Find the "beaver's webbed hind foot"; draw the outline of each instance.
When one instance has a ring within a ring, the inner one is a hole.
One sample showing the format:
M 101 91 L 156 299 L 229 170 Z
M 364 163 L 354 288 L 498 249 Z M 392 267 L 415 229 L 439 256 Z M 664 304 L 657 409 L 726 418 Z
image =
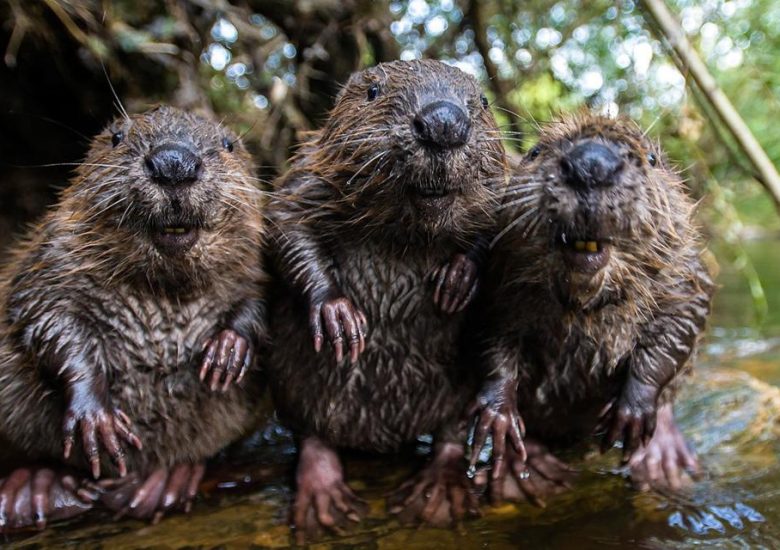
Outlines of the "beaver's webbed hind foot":
M 526 459 L 511 448 L 507 448 L 507 457 L 493 472 L 481 471 L 475 480 L 478 485 L 488 484 L 490 500 L 493 505 L 499 505 L 506 501 L 527 502 L 544 508 L 547 499 L 571 488 L 577 473 L 573 469 L 550 452 L 547 447 L 532 439 L 525 439 Z
M 627 461 L 629 466 L 631 479 L 636 488 L 642 491 L 653 489 L 670 489 L 674 491 L 678 490 L 699 474 L 700 470 L 696 455 L 689 447 L 674 421 L 672 404 L 663 404 L 658 410 L 656 429 L 650 441 L 633 452 Z
M 16 469 L 0 481 L 0 533 L 8 530 L 35 526 L 39 529 L 45 528 L 47 522 L 71 518 L 91 509 L 97 496 L 88 491 L 78 489 L 79 484 L 74 476 L 43 467 L 27 467 Z
M 465 459 L 463 445 L 455 443 L 440 443 L 435 446 L 434 455 L 430 463 L 412 479 L 408 480 L 388 497 L 388 508 L 390 513 L 397 516 L 402 523 L 420 521 L 437 526 L 451 525 L 469 516 L 479 516 L 478 498 L 473 489 L 472 484 L 466 474 L 468 465 Z
M 101 502 L 109 509 L 117 512 L 117 518 L 128 516 L 138 519 L 145 519 L 158 523 L 166 513 L 177 510 L 189 513 L 205 470 L 205 466 L 201 464 L 180 463 L 171 468 L 156 468 L 146 478 L 133 473 L 122 479 L 104 480 L 88 485 L 101 493 Z
M 306 540 L 320 536 L 325 530 L 339 535 L 351 522 L 357 523 L 368 511 L 367 503 L 358 497 L 345 482 L 341 463 L 335 451 L 317 437 L 306 437 L 301 443 L 296 478 L 297 490 L 291 512 L 296 544 L 304 544 Z

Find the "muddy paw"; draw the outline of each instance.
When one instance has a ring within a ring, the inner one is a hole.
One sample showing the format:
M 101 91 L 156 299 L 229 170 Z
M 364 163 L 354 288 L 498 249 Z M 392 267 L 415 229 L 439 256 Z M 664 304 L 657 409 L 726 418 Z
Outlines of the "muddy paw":
M 211 391 L 219 389 L 223 392 L 227 391 L 233 382 L 239 385 L 251 364 L 252 358 L 251 346 L 247 339 L 232 330 L 222 330 L 219 334 L 207 341 L 204 347 L 204 353 L 199 375 L 200 381 L 204 382 L 209 377 L 208 385 Z
M 303 441 L 296 475 L 297 491 L 291 512 L 295 535 L 296 543 L 301 544 L 321 536 L 324 531 L 340 535 L 350 523 L 356 523 L 369 512 L 367 503 L 355 494 L 344 481 L 342 468 L 336 453 L 316 438 L 308 438 Z
M 494 470 L 488 480 L 488 472 L 480 472 L 475 481 L 479 485 L 488 484 L 491 504 L 499 505 L 506 501 L 527 502 L 544 508 L 548 499 L 571 488 L 576 476 L 576 471 L 553 455 L 543 444 L 527 439 L 525 445 L 527 456 L 526 460 L 513 450 L 508 450 L 507 457 L 499 469 Z
M 640 447 L 628 457 L 628 464 L 632 482 L 638 490 L 662 489 L 679 490 L 698 476 L 700 472 L 698 461 L 695 454 L 690 448 L 675 423 L 671 405 L 664 405 L 658 409 L 657 426 L 653 436 L 647 444 Z
M 77 481 L 72 475 L 60 473 L 48 468 L 18 468 L 0 482 L 0 532 L 6 532 L 10 529 L 22 528 L 35 526 L 39 529 L 45 528 L 47 522 L 74 517 L 91 509 L 97 496 L 89 492 L 79 490 Z
M 100 446 L 106 451 L 117 468 L 120 476 L 125 476 L 127 472 L 124 444 L 141 450 L 142 444 L 140 439 L 132 430 L 132 423 L 129 417 L 119 409 L 113 409 L 85 400 L 71 400 L 64 416 L 63 427 L 63 455 L 66 460 L 70 457 L 75 444 L 76 430 L 80 432 L 84 452 L 90 464 L 93 477 L 97 479 L 101 475 L 100 452 Z
M 448 526 L 460 521 L 466 517 L 479 515 L 479 503 L 471 482 L 465 474 L 465 463 L 463 449 L 460 444 L 448 443 L 437 445 L 433 459 L 418 475 L 404 483 L 388 497 L 388 510 L 390 514 L 397 516 L 402 523 L 413 523 L 422 522 L 437 526 Z
M 476 292 L 478 284 L 478 269 L 476 263 L 465 254 L 456 254 L 451 261 L 445 264 L 432 273 L 431 280 L 435 286 L 433 301 L 443 313 L 452 313 L 462 311 L 471 301 Z
M 157 524 L 165 514 L 175 511 L 189 512 L 205 470 L 204 464 L 179 464 L 171 468 L 159 468 L 153 471 L 145 478 L 133 473 L 128 478 L 104 480 L 89 484 L 89 488 L 99 493 L 101 502 L 109 509 L 117 512 L 116 519 L 126 516 L 138 519 L 150 520 Z

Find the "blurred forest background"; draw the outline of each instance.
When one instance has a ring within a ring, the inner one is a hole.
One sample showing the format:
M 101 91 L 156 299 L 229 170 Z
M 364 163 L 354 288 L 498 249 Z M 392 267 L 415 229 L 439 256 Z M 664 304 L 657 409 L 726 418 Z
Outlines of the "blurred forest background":
M 743 243 L 758 236 L 777 235 L 780 226 L 774 203 L 753 176 L 751 167 L 697 90 L 678 69 L 663 38 L 639 2 L 475 0 L 0 0 L 0 210 L 0 246 L 51 202 L 89 141 L 117 112 L 108 79 L 129 111 L 139 111 L 159 102 L 213 110 L 242 134 L 268 180 L 281 170 L 303 131 L 319 126 L 340 86 L 352 71 L 386 60 L 434 57 L 454 64 L 480 78 L 507 135 L 507 147 L 518 154 L 533 143 L 536 123 L 581 106 L 633 116 L 655 136 L 684 171 L 694 195 L 702 199 L 701 221 L 718 242 L 718 258 L 742 272 L 751 296 L 758 320 L 768 311 L 767 292 Z M 780 2 L 769 0 L 667 0 L 667 4 L 721 86 L 777 166 L 780 162 L 780 20 Z

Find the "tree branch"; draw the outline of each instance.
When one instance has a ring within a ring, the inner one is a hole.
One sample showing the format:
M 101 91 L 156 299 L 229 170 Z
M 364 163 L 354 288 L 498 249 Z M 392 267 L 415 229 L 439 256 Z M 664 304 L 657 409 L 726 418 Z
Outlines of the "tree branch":
M 770 194 L 780 212 L 780 175 L 769 157 L 723 91 L 719 88 L 717 82 L 686 37 L 681 27 L 662 0 L 642 0 L 645 10 L 653 19 L 665 39 L 677 55 L 672 56 L 683 74 L 690 74 L 720 119 L 732 135 L 742 151 L 756 170 L 756 177 Z

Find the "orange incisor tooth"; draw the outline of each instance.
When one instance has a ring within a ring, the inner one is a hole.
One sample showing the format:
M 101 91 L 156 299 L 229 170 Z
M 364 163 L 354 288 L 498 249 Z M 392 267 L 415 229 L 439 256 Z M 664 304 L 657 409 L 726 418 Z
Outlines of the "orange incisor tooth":
M 598 245 L 596 241 L 588 241 L 585 246 L 587 251 L 590 252 L 597 252 L 598 250 Z
M 578 251 L 584 251 L 586 246 L 584 241 L 578 241 L 575 241 L 574 246 L 575 244 L 575 249 Z

